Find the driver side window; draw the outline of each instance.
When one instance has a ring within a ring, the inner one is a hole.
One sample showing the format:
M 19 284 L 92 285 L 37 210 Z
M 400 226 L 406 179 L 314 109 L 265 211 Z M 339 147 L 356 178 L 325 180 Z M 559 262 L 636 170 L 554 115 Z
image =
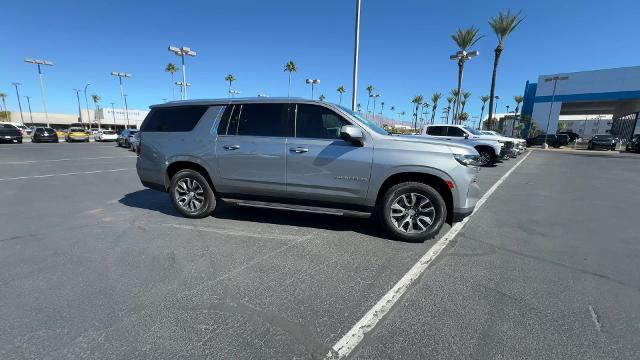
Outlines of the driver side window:
M 461 129 L 457 127 L 448 127 L 448 131 L 447 135 L 451 137 L 463 137 L 465 136 L 465 132 Z
M 340 139 L 340 130 L 342 126 L 351 124 L 331 110 L 322 106 L 306 104 L 298 104 L 296 116 L 296 137 L 301 138 L 324 139 Z

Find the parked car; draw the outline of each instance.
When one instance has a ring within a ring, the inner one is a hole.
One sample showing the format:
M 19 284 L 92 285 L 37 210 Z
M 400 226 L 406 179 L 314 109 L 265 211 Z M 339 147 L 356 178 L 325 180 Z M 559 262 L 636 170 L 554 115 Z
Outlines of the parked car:
M 138 153 L 140 140 L 140 132 L 136 132 L 131 138 L 130 136 L 130 150 L 135 152 Z
M 549 146 L 556 148 L 560 148 L 559 147 L 568 145 L 569 141 L 568 135 L 564 134 L 547 134 L 545 137 L 545 134 L 541 134 L 535 137 L 526 139 L 527 145 L 528 146 L 542 145 L 546 142 Z
M 415 136 L 410 138 L 393 136 L 376 124 L 345 108 L 326 102 L 289 98 L 256 98 L 194 101 L 154 105 L 141 126 L 139 154 L 136 169 L 143 186 L 168 192 L 174 207 L 185 217 L 200 218 L 208 216 L 220 201 L 243 206 L 327 214 L 368 217 L 375 213 L 383 227 L 396 238 L 412 241 L 420 241 L 435 236 L 445 222 L 457 221 L 471 214 L 481 194 L 477 181 L 477 151 L 469 146 Z
M 589 141 L 587 145 L 587 149 L 590 150 L 598 149 L 615 150 L 617 142 L 611 134 L 595 134 Z
M 454 125 L 429 125 L 423 129 L 422 136 L 441 140 L 458 142 L 467 140 L 468 145 L 473 147 L 478 151 L 480 158 L 481 166 L 491 166 L 495 163 L 497 159 L 508 156 L 510 150 L 507 149 L 504 142 L 502 142 L 493 136 L 487 136 L 472 128 L 464 126 Z
M 556 134 L 564 134 L 568 136 L 569 137 L 569 141 L 570 143 L 575 141 L 578 139 L 580 139 L 580 135 L 574 132 L 568 131 L 561 131 Z
M 508 137 L 500 134 L 494 131 L 482 130 L 481 133 L 483 134 L 497 137 L 499 141 L 500 140 L 507 142 L 511 141 L 513 144 L 511 156 L 514 157 L 526 151 L 526 140 L 518 138 Z
M 95 135 L 94 134 L 94 139 L 96 142 L 113 141 L 117 141 L 118 136 L 115 131 L 102 129 L 102 130 L 97 131 Z
M 73 127 L 67 131 L 65 138 L 65 141 L 68 142 L 82 141 L 83 142 L 89 142 L 89 134 L 84 130 L 86 129 Z
M 7 123 L 0 123 L 0 142 L 9 142 L 13 143 L 14 141 L 18 143 L 22 143 L 23 136 L 21 130 L 15 126 L 11 124 Z
M 66 131 L 64 130 L 58 129 L 57 128 L 56 133 L 58 136 L 58 138 L 65 138 L 66 136 Z
M 31 136 L 32 143 L 47 142 L 53 142 L 58 143 L 59 141 L 58 135 L 54 129 L 49 127 L 36 127 Z
M 124 129 L 118 136 L 116 141 L 118 146 L 128 148 L 130 148 L 130 144 L 131 138 L 136 132 L 137 134 L 138 130 L 132 129 Z
M 640 134 L 637 134 L 633 136 L 633 137 L 626 145 L 626 151 L 640 153 Z

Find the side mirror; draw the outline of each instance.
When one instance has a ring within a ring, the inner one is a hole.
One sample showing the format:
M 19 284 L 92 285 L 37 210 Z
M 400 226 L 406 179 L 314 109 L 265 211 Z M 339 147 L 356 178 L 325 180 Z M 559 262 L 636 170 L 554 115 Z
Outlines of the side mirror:
M 464 136 L 465 139 L 468 139 L 469 138 L 469 134 L 465 133 Z
M 351 125 L 343 125 L 340 130 L 340 135 L 343 140 L 354 144 L 362 147 L 364 139 L 364 135 L 361 129 L 355 126 Z

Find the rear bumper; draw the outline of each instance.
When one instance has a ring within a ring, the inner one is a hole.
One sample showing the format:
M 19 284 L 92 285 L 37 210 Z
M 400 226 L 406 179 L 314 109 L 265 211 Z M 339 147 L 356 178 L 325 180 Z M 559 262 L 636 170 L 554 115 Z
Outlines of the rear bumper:
M 12 141 L 10 142 L 17 141 L 21 141 L 23 137 L 21 136 L 13 136 L 4 135 L 0 136 L 0 141 Z

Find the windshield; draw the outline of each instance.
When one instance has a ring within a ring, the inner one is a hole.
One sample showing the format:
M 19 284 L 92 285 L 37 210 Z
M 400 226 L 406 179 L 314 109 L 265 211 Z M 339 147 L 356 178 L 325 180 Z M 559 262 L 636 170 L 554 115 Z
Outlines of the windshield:
M 83 134 L 84 130 L 85 129 L 79 128 L 72 128 L 68 130 L 70 131 L 69 132 L 75 133 L 73 132 L 82 132 Z
M 114 131 L 108 130 L 103 130 L 102 133 L 106 135 L 113 135 L 114 133 Z
M 483 133 L 473 128 L 468 126 L 464 126 L 464 129 L 469 132 L 475 135 L 483 135 Z
M 370 120 L 364 118 L 355 112 L 345 107 L 341 106 L 340 107 L 341 109 L 346 112 L 358 119 L 359 121 L 372 130 L 377 133 L 383 135 L 389 135 L 390 133 L 384 129 L 374 122 Z
M 612 138 L 612 136 L 610 135 L 594 135 L 594 139 L 603 140 L 607 140 Z

